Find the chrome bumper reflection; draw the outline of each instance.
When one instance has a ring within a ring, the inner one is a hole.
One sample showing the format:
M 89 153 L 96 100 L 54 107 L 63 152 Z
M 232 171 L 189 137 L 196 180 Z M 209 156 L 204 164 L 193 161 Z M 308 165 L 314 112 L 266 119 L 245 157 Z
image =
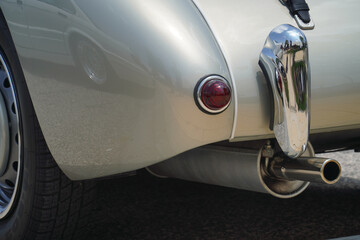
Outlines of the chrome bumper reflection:
M 264 74 L 268 81 L 271 91 L 273 107 L 270 129 L 274 130 L 275 136 L 281 148 L 285 154 L 292 158 L 297 158 L 305 151 L 308 140 L 310 120 L 309 114 L 310 106 L 310 72 L 308 58 L 308 46 L 306 38 L 302 31 L 290 25 L 280 25 L 271 31 L 266 41 L 260 56 L 259 64 Z

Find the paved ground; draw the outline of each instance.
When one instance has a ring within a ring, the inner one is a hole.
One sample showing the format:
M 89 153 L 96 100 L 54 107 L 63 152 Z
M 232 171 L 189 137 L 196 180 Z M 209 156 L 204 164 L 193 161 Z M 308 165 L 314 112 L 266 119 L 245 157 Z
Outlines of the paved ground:
M 233 189 L 169 179 L 159 179 L 148 176 L 139 176 L 109 180 L 105 180 L 99 183 L 99 194 L 95 214 L 92 222 L 86 230 L 91 234 L 91 240 L 130 239 L 326 239 L 360 234 L 360 153 L 346 152 L 329 154 L 343 164 L 343 177 L 336 185 L 330 186 L 318 184 L 312 184 L 301 196 L 287 200 L 277 199 L 267 195 Z

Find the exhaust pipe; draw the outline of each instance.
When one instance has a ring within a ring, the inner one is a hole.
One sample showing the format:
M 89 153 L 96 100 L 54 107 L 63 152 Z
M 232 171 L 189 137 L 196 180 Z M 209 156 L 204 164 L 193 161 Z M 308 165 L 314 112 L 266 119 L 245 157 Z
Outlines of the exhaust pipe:
M 149 172 L 158 177 L 169 177 L 198 182 L 236 188 L 246 190 L 267 193 L 280 198 L 290 198 L 296 196 L 304 191 L 311 181 L 322 182 L 330 184 L 334 183 L 340 178 L 341 172 L 340 164 L 334 160 L 314 157 L 314 151 L 309 142 L 306 150 L 300 159 L 293 159 L 268 156 L 265 152 L 269 152 L 269 144 L 258 150 L 244 150 L 236 148 L 222 147 L 202 147 L 194 149 L 147 168 Z
M 280 161 L 275 160 L 271 162 L 269 169 L 270 173 L 274 176 L 281 179 L 292 180 L 299 180 L 311 182 L 317 182 L 321 183 L 332 184 L 336 183 L 339 179 L 341 175 L 341 167 L 339 163 L 335 160 L 326 158 L 308 157 L 301 157 L 297 159 L 287 159 Z

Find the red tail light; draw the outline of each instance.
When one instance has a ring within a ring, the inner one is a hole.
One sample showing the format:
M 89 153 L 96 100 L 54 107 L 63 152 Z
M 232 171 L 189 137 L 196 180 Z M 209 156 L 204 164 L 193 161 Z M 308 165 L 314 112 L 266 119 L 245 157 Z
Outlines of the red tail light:
M 223 111 L 227 108 L 230 103 L 231 99 L 231 90 L 230 86 L 226 80 L 222 77 L 218 76 L 209 76 L 201 81 L 197 86 L 196 92 L 197 96 L 196 95 L 196 100 L 200 109 L 208 113 L 215 114 L 219 113 Z

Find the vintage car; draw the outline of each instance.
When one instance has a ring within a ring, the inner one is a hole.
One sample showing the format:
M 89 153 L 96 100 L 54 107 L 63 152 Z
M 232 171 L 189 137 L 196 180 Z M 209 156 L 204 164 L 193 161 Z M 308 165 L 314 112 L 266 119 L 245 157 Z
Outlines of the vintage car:
M 78 239 L 84 236 L 79 229 L 85 225 L 95 194 L 95 179 L 132 172 L 145 168 L 155 176 L 176 178 L 266 193 L 282 198 L 294 197 L 304 191 L 310 182 L 336 183 L 341 176 L 341 167 L 337 160 L 317 157 L 314 153 L 347 149 L 360 150 L 360 54 L 359 50 L 360 26 L 357 16 L 360 4 L 357 0 L 329 0 L 325 1 L 301 0 L 223 0 L 0 0 L 0 239 Z

